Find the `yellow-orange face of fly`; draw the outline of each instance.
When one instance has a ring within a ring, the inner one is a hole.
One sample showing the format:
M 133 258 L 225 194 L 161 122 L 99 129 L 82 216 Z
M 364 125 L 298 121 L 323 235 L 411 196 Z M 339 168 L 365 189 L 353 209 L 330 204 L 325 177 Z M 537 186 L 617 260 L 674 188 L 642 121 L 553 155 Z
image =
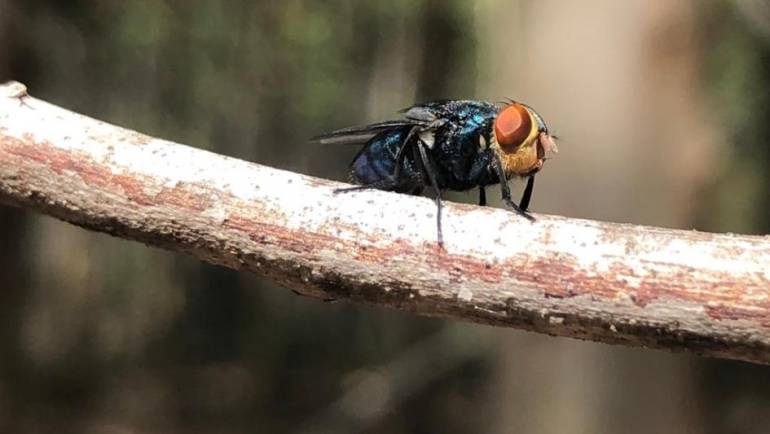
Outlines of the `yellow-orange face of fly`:
M 548 133 L 540 117 L 526 105 L 514 102 L 502 109 L 498 114 L 494 123 L 494 137 L 498 154 L 502 162 L 506 176 L 528 176 L 540 170 L 545 160 L 545 151 L 558 152 L 554 140 Z

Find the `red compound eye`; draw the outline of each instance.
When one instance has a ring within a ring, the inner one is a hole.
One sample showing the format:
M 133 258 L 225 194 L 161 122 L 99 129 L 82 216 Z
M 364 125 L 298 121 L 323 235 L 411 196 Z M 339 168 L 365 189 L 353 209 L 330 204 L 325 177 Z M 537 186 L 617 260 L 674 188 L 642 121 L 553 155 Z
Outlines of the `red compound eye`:
M 527 109 L 522 104 L 513 103 L 500 111 L 494 123 L 495 135 L 498 144 L 504 151 L 514 151 L 516 147 L 522 144 L 531 132 L 532 126 L 532 119 Z

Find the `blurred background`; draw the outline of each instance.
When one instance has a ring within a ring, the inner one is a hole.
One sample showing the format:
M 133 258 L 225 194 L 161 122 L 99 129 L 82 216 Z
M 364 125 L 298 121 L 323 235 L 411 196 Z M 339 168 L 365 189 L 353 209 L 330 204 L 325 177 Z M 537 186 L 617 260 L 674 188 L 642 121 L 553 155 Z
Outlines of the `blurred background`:
M 344 181 L 354 149 L 307 144 L 307 137 L 336 128 L 389 118 L 412 102 L 443 98 L 518 99 L 533 105 L 561 138 L 560 152 L 538 177 L 532 208 L 536 212 L 679 228 L 759 234 L 770 233 L 770 6 L 766 0 L 510 0 L 272 1 L 0 0 L 0 80 L 22 80 L 35 96 L 94 117 L 154 135 L 292 171 Z M 329 304 L 302 298 L 257 277 L 207 265 L 186 257 L 86 231 L 22 209 L 0 207 L 0 433 L 611 433 L 766 433 L 770 428 L 770 367 L 597 344 L 425 318 L 343 303 Z M 454 194 L 451 200 L 475 202 L 475 194 Z

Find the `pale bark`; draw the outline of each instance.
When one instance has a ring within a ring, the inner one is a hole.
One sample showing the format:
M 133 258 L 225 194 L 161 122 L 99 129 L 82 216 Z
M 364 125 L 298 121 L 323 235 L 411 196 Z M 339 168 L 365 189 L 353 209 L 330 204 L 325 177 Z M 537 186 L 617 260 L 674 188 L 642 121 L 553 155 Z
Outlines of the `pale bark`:
M 444 248 L 436 244 L 435 206 L 431 200 L 376 191 L 337 195 L 332 190 L 341 184 L 246 162 L 154 138 L 79 115 L 28 96 L 20 84 L 0 85 L 0 202 L 33 209 L 92 230 L 189 254 L 207 262 L 264 275 L 297 292 L 322 299 L 345 299 L 428 315 L 612 343 L 696 352 L 711 356 L 770 363 L 770 237 L 704 233 L 538 215 L 535 224 L 505 210 L 447 203 L 444 218 Z

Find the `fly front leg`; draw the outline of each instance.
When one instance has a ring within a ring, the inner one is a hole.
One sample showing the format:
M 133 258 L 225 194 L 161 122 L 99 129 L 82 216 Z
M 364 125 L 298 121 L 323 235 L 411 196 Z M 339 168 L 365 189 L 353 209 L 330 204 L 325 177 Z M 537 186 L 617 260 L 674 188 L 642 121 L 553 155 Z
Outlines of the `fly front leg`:
M 519 208 L 523 211 L 527 211 L 529 207 L 530 200 L 533 192 L 534 182 L 535 175 L 529 175 L 526 186 L 519 204 Z
M 535 221 L 535 218 L 528 213 L 516 204 L 515 204 L 511 198 L 511 194 L 507 179 L 501 162 L 499 157 L 495 156 L 494 163 L 495 170 L 498 176 L 501 188 L 502 198 L 505 203 L 516 212 L 530 221 Z
M 486 152 L 477 156 L 469 170 L 466 177 L 471 185 L 478 185 L 479 199 L 479 206 L 487 206 L 486 186 L 494 183 L 489 178 L 489 170 L 491 154 Z

